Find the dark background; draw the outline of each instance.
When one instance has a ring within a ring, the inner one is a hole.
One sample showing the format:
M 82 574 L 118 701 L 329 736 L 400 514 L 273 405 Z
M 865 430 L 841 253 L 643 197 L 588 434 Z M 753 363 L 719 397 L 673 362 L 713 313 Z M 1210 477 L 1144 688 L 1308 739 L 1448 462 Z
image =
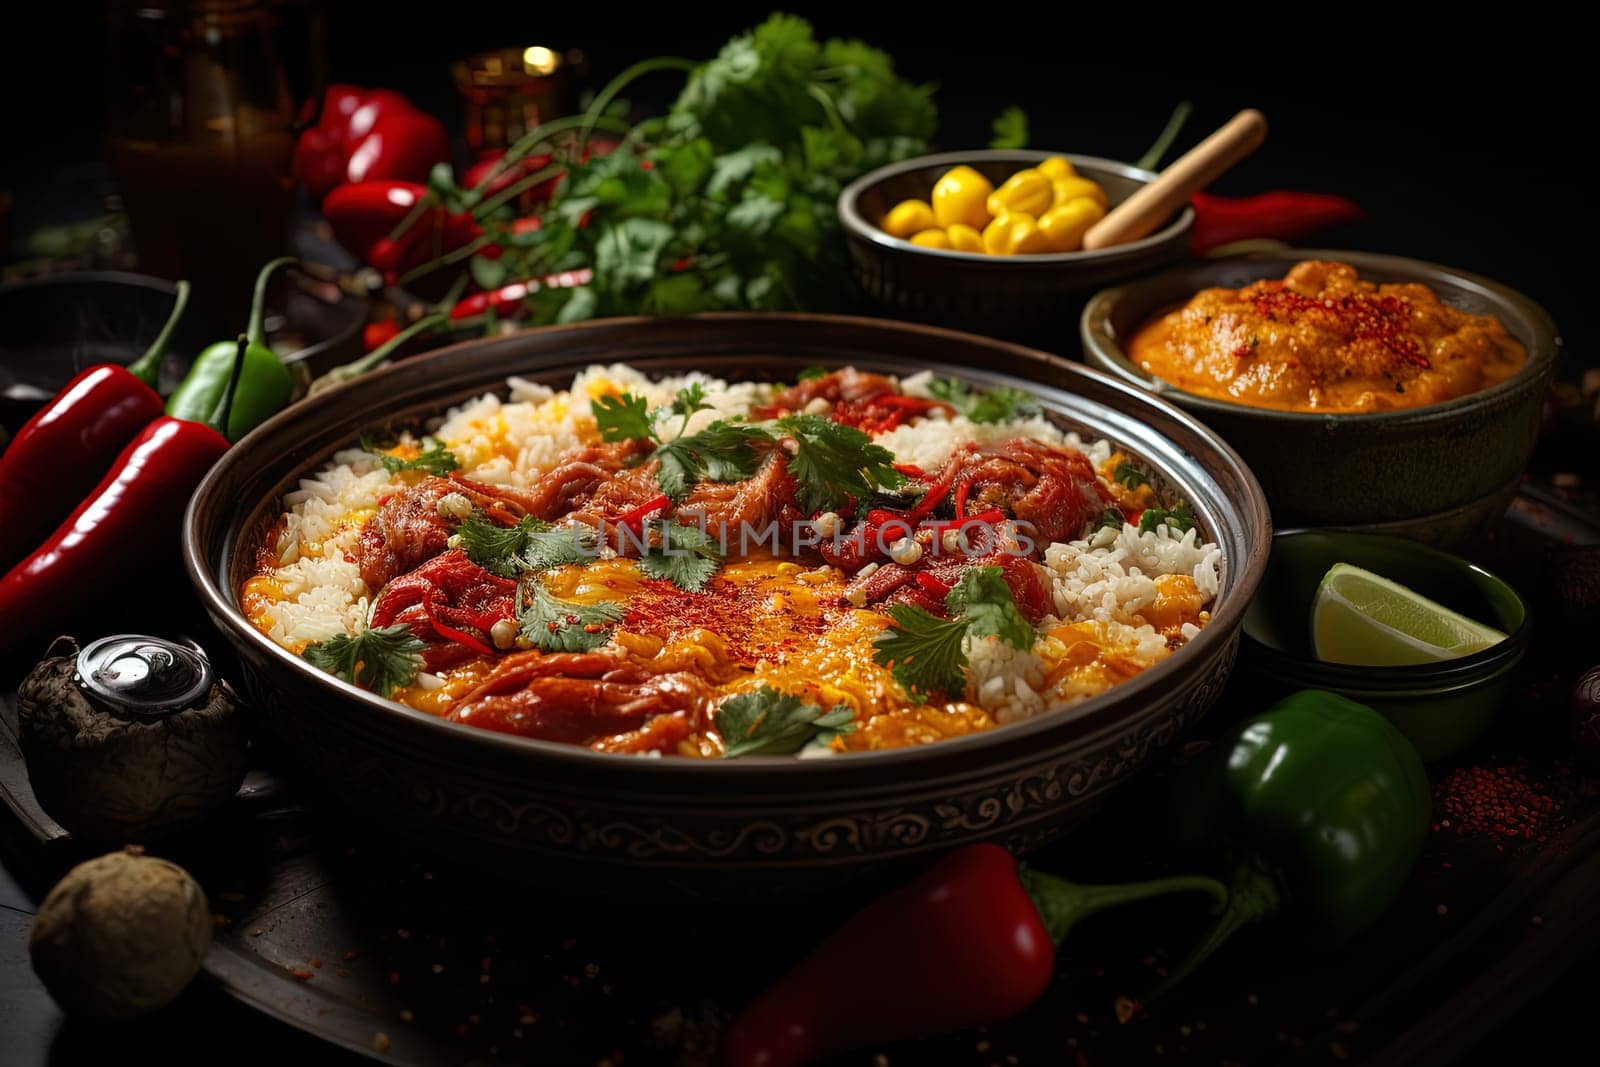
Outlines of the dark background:
M 1009 103 L 1024 106 L 1032 122 L 1032 145 L 1130 160 L 1144 152 L 1181 99 L 1197 107 L 1176 149 L 1189 147 L 1242 106 L 1260 107 L 1272 126 L 1265 148 L 1214 187 L 1227 195 L 1285 188 L 1343 193 L 1366 206 L 1369 222 L 1329 236 L 1335 245 L 1410 255 L 1482 273 L 1526 292 L 1551 310 L 1576 357 L 1591 363 L 1592 244 L 1590 152 L 1593 57 L 1580 50 L 1581 30 L 1514 8 L 1480 16 L 1442 7 L 1415 23 L 1386 6 L 1247 9 L 1234 5 L 1194 5 L 1171 11 L 1124 4 L 1047 19 L 1038 4 L 876 5 L 798 6 L 823 36 L 856 35 L 893 53 L 906 77 L 938 84 L 941 148 L 986 144 L 991 118 Z M 460 124 L 447 62 L 475 48 L 536 43 L 587 50 L 595 86 L 639 58 L 664 53 L 706 58 L 731 34 L 766 15 L 764 6 L 445 3 L 418 5 L 341 0 L 328 4 L 330 73 L 338 80 L 399 88 L 454 127 Z M 102 4 L 62 1 L 13 11 L 0 63 L 0 185 L 16 194 L 12 247 L 34 226 L 99 214 L 112 187 L 102 160 L 111 43 Z M 1561 1049 L 1587 1017 L 1587 977 L 1578 974 L 1522 1013 L 1482 1050 L 1486 1061 Z M 235 1030 L 245 1013 L 220 1009 L 191 1034 L 198 1044 L 249 1042 L 259 1053 L 286 1039 Z M 640 109 L 660 108 L 677 90 L 667 74 L 628 92 Z
M 1010 103 L 1027 109 L 1033 145 L 1129 160 L 1143 154 L 1181 99 L 1197 106 L 1177 148 L 1187 148 L 1243 106 L 1262 108 L 1272 126 L 1264 148 L 1215 185 L 1218 193 L 1243 194 L 1281 188 L 1336 192 L 1354 197 L 1369 211 L 1370 222 L 1328 236 L 1340 246 L 1411 255 L 1487 274 L 1547 305 L 1573 349 L 1583 353 L 1591 221 L 1587 156 L 1594 127 L 1583 30 L 1510 8 L 1490 18 L 1465 13 L 1415 18 L 1392 6 L 1247 9 L 1233 5 L 1195 5 L 1167 11 L 1144 5 L 1069 6 L 1053 17 L 1042 4 L 789 5 L 812 20 L 820 36 L 854 35 L 893 53 L 905 77 L 938 85 L 941 148 L 986 145 L 991 118 Z M 390 3 L 338 0 L 327 4 L 330 70 L 335 79 L 398 88 L 457 128 L 459 110 L 447 63 L 476 48 L 537 43 L 587 50 L 595 86 L 639 58 L 667 54 L 706 58 L 731 34 L 765 17 L 765 5 Z M 91 214 L 110 182 L 100 161 L 110 41 L 100 3 L 74 1 L 28 6 L 28 28 L 11 32 L 0 72 L 6 88 L 0 182 L 18 195 L 13 243 L 36 221 Z M 677 91 L 677 76 L 664 73 L 627 93 L 638 109 L 660 108 Z M 284 53 L 300 69 L 302 8 L 285 11 Z

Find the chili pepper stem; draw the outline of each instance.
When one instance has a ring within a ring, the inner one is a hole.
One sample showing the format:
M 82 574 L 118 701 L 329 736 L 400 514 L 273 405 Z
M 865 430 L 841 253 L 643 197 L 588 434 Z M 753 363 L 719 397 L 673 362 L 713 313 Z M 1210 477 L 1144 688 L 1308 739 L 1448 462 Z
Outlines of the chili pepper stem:
M 413 337 L 429 329 L 445 324 L 449 317 L 444 313 L 435 313 L 424 317 L 402 330 L 370 353 L 352 362 L 332 369 L 314 381 L 309 390 L 309 395 L 314 395 L 360 376 L 382 365 L 402 345 Z
M 657 57 L 636 63 L 613 78 L 595 97 L 583 118 L 584 123 L 576 145 L 576 152 L 580 156 L 592 130 L 604 116 L 605 110 L 621 91 L 634 80 L 651 73 L 664 70 L 675 70 L 687 73 L 692 72 L 697 65 L 693 61 L 680 57 Z
M 1189 101 L 1182 101 L 1177 105 L 1164 128 L 1149 150 L 1136 162 L 1135 167 L 1147 170 L 1154 170 L 1170 149 L 1194 108 Z
M 266 291 L 272 276 L 279 268 L 299 262 L 295 257 L 281 257 L 268 262 L 261 270 L 256 280 L 247 332 L 247 336 L 249 343 L 266 347 L 266 338 L 264 324 Z
M 1196 892 L 1210 895 L 1218 909 L 1224 908 L 1229 902 L 1229 889 L 1218 880 L 1205 876 L 1177 876 L 1141 882 L 1107 885 L 1082 885 L 1018 864 L 1017 875 L 1037 908 L 1053 943 L 1059 946 L 1076 923 L 1103 910 L 1140 900 L 1179 893 Z
M 1276 876 L 1260 861 L 1253 858 L 1237 862 L 1230 873 L 1226 906 L 1203 937 L 1145 998 L 1147 1004 L 1168 992 L 1195 970 L 1239 930 L 1254 923 L 1272 918 L 1280 911 L 1282 899 Z
M 236 355 L 228 382 L 215 410 L 205 423 L 226 440 L 229 421 L 237 388 L 245 362 L 247 351 L 251 343 L 247 334 L 241 334 L 238 338 Z
M 191 286 L 185 279 L 176 282 L 176 290 L 174 304 L 162 329 L 146 351 L 134 362 L 128 365 L 127 370 L 137 378 L 153 388 L 157 385 L 160 366 L 171 340 L 186 308 Z

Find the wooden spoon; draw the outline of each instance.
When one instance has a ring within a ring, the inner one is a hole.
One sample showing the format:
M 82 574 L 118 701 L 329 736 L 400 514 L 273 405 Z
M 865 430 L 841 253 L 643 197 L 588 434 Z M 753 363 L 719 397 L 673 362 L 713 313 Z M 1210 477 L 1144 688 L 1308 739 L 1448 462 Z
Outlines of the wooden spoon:
M 1135 241 L 1154 231 L 1186 201 L 1259 147 L 1265 138 L 1267 127 L 1264 115 L 1256 109 L 1246 109 L 1170 165 L 1153 181 L 1139 189 L 1086 232 L 1083 243 L 1084 250 L 1095 250 Z

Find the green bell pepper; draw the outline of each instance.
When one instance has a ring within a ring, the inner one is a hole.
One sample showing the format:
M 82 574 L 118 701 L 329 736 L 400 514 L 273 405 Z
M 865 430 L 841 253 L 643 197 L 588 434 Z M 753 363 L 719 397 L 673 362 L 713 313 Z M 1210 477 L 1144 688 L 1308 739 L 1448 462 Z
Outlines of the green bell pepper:
M 248 344 L 225 434 L 234 442 L 288 404 L 293 390 L 293 378 L 290 371 L 267 344 L 264 327 L 264 303 L 268 283 L 275 270 L 298 261 L 289 256 L 266 263 L 257 278 L 247 333 Z M 211 344 L 198 355 L 183 381 L 168 399 L 165 413 L 176 418 L 203 422 L 214 412 L 232 377 L 238 344 L 230 340 Z
M 1242 927 L 1289 910 L 1320 944 L 1331 947 L 1349 939 L 1385 914 L 1408 879 L 1423 848 L 1431 823 L 1432 793 L 1422 761 L 1408 740 L 1382 714 L 1331 692 L 1310 690 L 1293 693 L 1264 713 L 1235 727 L 1179 775 L 1176 796 L 1176 833 L 1181 845 L 1223 856 L 1229 866 L 1230 903 L 1206 936 L 1173 970 L 1158 992 L 1178 982 Z

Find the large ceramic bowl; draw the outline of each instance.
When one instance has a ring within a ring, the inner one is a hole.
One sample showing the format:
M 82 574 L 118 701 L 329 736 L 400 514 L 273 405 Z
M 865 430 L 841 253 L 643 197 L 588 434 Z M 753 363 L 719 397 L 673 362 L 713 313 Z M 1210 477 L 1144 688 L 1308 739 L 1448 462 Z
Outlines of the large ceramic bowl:
M 1549 314 L 1527 297 L 1483 277 L 1413 259 L 1348 251 L 1296 250 L 1220 260 L 1179 268 L 1097 294 L 1084 309 L 1080 327 L 1088 363 L 1177 404 L 1205 421 L 1242 454 L 1263 485 L 1278 524 L 1335 527 L 1404 536 L 1440 545 L 1459 543 L 1504 514 L 1535 444 L 1543 406 L 1561 343 Z M 1445 403 L 1412 409 L 1370 414 L 1315 414 L 1251 407 L 1191 394 L 1158 379 L 1130 361 L 1123 346 L 1144 323 L 1209 287 L 1237 288 L 1264 278 L 1281 278 L 1294 264 L 1307 259 L 1332 259 L 1355 266 L 1362 278 L 1377 282 L 1422 282 L 1445 303 L 1474 313 L 1494 315 L 1528 350 L 1528 363 L 1519 373 L 1489 389 Z
M 927 200 L 938 178 L 955 165 L 972 166 L 998 186 L 1013 173 L 1055 155 L 1065 155 L 1081 175 L 1100 183 L 1113 207 L 1155 177 L 1153 173 L 1122 163 L 1095 157 L 1031 150 L 993 150 L 948 153 L 914 158 L 869 172 L 842 191 L 837 206 L 856 276 L 870 297 L 895 317 L 1050 345 L 1053 351 L 1071 342 L 1078 310 L 1094 291 L 1170 264 L 1186 256 L 1195 213 L 1186 205 L 1159 230 L 1137 241 L 1103 250 L 1007 257 L 923 248 L 885 233 L 878 224 L 891 207 L 905 199 Z
M 187 514 L 183 541 L 187 566 L 211 617 L 239 653 L 250 697 L 298 757 L 351 805 L 419 844 L 512 870 L 591 877 L 611 869 L 693 883 L 761 874 L 788 882 L 846 878 L 871 865 L 985 838 L 1028 849 L 1057 833 L 1177 738 L 1217 697 L 1233 665 L 1241 623 L 1268 554 L 1270 524 L 1261 491 L 1239 457 L 1194 419 L 1130 386 L 1016 346 L 930 328 L 861 319 L 789 315 L 707 315 L 668 320 L 616 319 L 466 343 L 425 355 L 297 405 L 239 442 L 199 487 Z M 895 374 L 931 367 L 983 386 L 1006 384 L 1031 390 L 1061 425 L 1112 439 L 1155 472 L 1164 489 L 1191 501 L 1201 528 L 1225 553 L 1221 591 L 1211 624 L 1176 655 L 1099 698 L 1023 723 L 923 747 L 814 760 L 763 759 L 708 761 L 611 755 L 456 724 L 392 703 L 324 674 L 269 640 L 241 615 L 235 593 L 252 568 L 253 545 L 287 489 L 371 424 L 423 419 L 502 384 L 510 373 L 564 388 L 583 365 L 624 360 L 653 375 L 699 370 L 718 375 L 792 380 L 807 365 L 847 365 Z M 1032 385 L 1019 376 L 1050 373 L 1056 388 Z

